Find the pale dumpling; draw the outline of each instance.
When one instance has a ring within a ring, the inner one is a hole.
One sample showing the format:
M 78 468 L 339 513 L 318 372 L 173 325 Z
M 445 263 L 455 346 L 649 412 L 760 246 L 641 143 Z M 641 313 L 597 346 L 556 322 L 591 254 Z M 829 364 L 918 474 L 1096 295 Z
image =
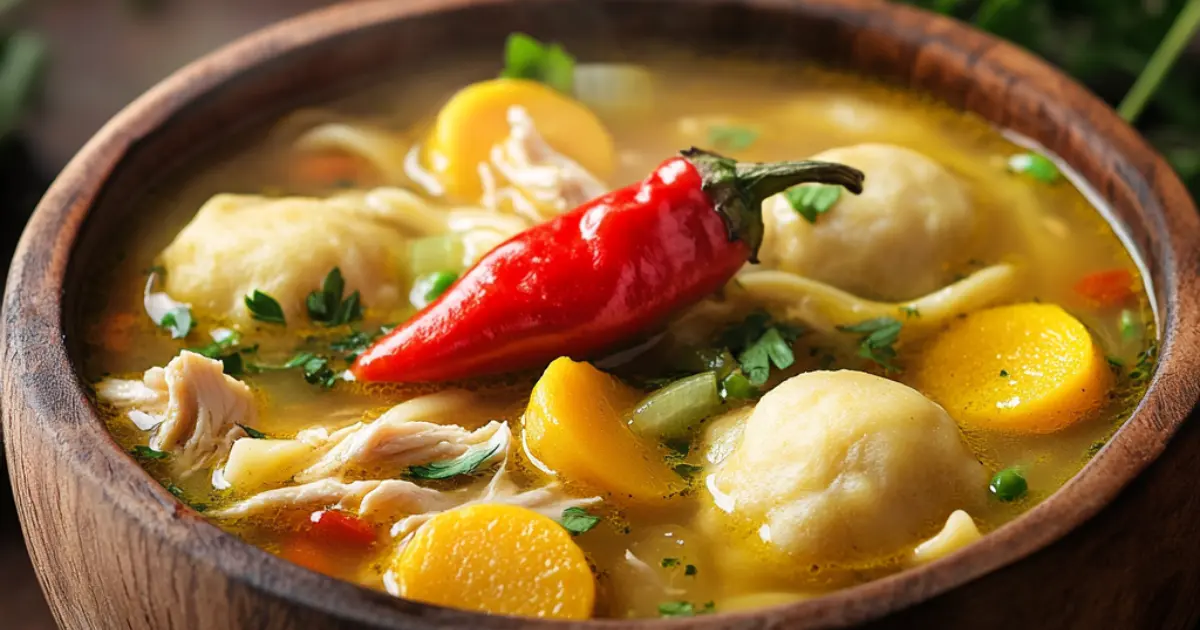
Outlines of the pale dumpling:
M 201 312 L 243 323 L 251 320 L 242 298 L 256 289 L 273 296 L 282 306 L 288 323 L 306 323 L 305 297 L 321 287 L 323 278 L 336 266 L 345 278 L 346 296 L 357 289 L 366 308 L 386 310 L 401 305 L 405 240 L 403 233 L 386 218 L 359 208 L 361 202 L 353 199 L 271 198 L 257 196 L 222 194 L 211 198 L 160 256 L 166 272 L 165 290 L 173 299 L 190 304 Z
M 812 223 L 794 209 L 782 193 L 764 203 L 765 234 L 759 257 L 765 266 L 802 275 L 868 298 L 892 301 L 910 299 L 937 290 L 951 279 L 954 265 L 963 263 L 976 230 L 976 215 L 963 185 L 944 167 L 916 151 L 888 144 L 863 144 L 824 151 L 812 159 L 844 163 L 862 170 L 866 176 L 862 195 L 842 194 L 837 202 Z
M 817 371 L 794 376 L 764 396 L 746 422 L 738 446 L 716 466 L 706 484 L 709 497 L 702 520 L 713 537 L 728 540 L 727 562 L 782 571 L 869 563 L 909 549 L 938 530 L 954 510 L 976 508 L 986 497 L 985 471 L 963 443 L 956 425 L 943 409 L 905 385 L 870 374 L 851 371 Z

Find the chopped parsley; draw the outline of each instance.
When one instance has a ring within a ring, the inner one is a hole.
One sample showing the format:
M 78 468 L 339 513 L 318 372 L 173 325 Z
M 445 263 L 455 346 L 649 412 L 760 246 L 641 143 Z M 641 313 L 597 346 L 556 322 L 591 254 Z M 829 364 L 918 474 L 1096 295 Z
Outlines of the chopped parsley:
M 1009 376 L 1009 374 L 1007 370 L 1003 369 L 1001 369 L 999 373 L 999 377 L 1005 378 Z
M 253 319 L 265 322 L 286 325 L 284 313 L 282 308 L 277 300 L 267 294 L 256 289 L 244 298 L 244 304 L 251 314 Z
M 240 335 L 235 331 L 229 331 L 225 335 L 204 346 L 188 348 L 188 350 L 214 360 L 221 360 L 224 373 L 231 376 L 238 376 L 244 373 L 246 367 L 240 352 L 253 352 L 256 348 L 249 348 L 239 352 L 234 348 L 240 341 Z
M 1115 374 L 1119 375 L 1123 372 L 1124 366 L 1124 362 L 1120 358 L 1109 355 L 1105 357 L 1108 365 Z
M 685 565 L 685 576 L 695 576 L 698 574 L 698 570 L 696 566 L 691 564 Z
M 419 479 L 440 480 L 462 475 L 473 474 L 487 460 L 493 456 L 499 449 L 501 445 L 497 444 L 489 448 L 474 448 L 454 459 L 417 466 L 413 466 L 408 469 L 408 475 Z
M 1025 175 L 1044 183 L 1051 184 L 1056 182 L 1060 179 L 1061 175 L 1056 165 L 1048 158 L 1039 154 L 1030 152 L 1011 156 L 1008 161 L 1008 169 L 1013 172 Z
M 770 315 L 762 311 L 757 311 L 747 316 L 742 322 L 730 328 L 723 333 L 721 340 L 731 351 L 735 352 L 744 378 L 749 386 L 761 386 L 767 382 L 772 365 L 781 370 L 791 366 L 795 360 L 791 345 L 801 334 L 801 329 L 789 325 L 772 322 Z M 725 391 L 733 390 L 734 397 L 753 397 L 735 380 L 731 389 L 729 381 L 731 376 L 725 379 Z
M 708 128 L 708 141 L 716 150 L 739 151 L 749 148 L 758 138 L 760 132 L 744 127 L 721 125 L 715 125 Z
M 356 291 L 343 299 L 345 288 L 345 282 L 339 268 L 334 267 L 323 280 L 322 288 L 311 292 L 306 299 L 306 306 L 310 320 L 330 327 L 338 326 L 362 319 L 362 308 L 360 292 Z
M 182 339 L 188 336 L 195 325 L 195 322 L 190 309 L 188 306 L 178 306 L 165 313 L 159 323 L 160 327 L 170 332 L 172 339 Z
M 1157 355 L 1157 344 L 1153 342 L 1144 350 L 1139 352 L 1134 369 L 1130 372 L 1129 377 L 1135 382 L 1141 382 L 1149 379 L 1153 373 Z
M 659 614 L 663 617 L 684 617 L 693 616 L 699 614 L 709 614 L 715 611 L 715 603 L 711 601 L 707 602 L 698 610 L 692 603 L 684 601 L 672 601 L 659 604 L 658 608 Z
M 680 560 L 677 558 L 672 558 L 663 558 L 660 563 L 663 568 L 668 568 L 677 566 L 680 564 Z
M 838 326 L 839 331 L 861 335 L 860 344 L 858 355 L 876 363 L 889 372 L 898 372 L 902 370 L 893 362 L 897 354 L 893 346 L 896 342 L 903 325 L 900 321 L 890 317 L 879 317 L 847 326 Z
M 920 318 L 920 313 L 918 307 L 909 305 L 907 306 L 901 306 L 899 310 L 904 314 L 906 318 Z
M 326 388 L 332 388 L 338 379 L 338 375 L 330 368 L 328 359 L 310 352 L 302 352 L 295 356 L 282 366 L 277 369 L 290 369 L 301 368 L 305 379 L 308 383 L 322 386 Z
M 673 466 L 673 470 L 676 474 L 685 479 L 690 480 L 698 473 L 704 469 L 700 466 L 686 463 L 678 463 Z
M 264 433 L 246 425 L 242 424 L 238 424 L 246 433 L 248 437 L 255 439 L 266 439 L 268 436 Z
M 169 456 L 166 452 L 160 451 L 144 445 L 136 445 L 131 451 L 134 456 L 146 460 L 161 460 L 165 459 Z
M 563 510 L 561 518 L 562 526 L 573 535 L 578 535 L 587 532 L 596 526 L 602 518 L 591 514 L 581 507 L 569 507 Z
M 184 500 L 183 491 L 179 487 L 172 483 L 168 483 L 165 487 L 167 491 L 180 500 Z
M 1087 456 L 1089 459 L 1094 457 L 1103 449 L 1107 442 L 1104 440 L 1100 440 L 1098 441 L 1094 441 L 1089 447 L 1087 451 Z
M 334 341 L 330 344 L 331 349 L 337 352 L 345 353 L 345 360 L 352 362 L 376 341 L 393 330 L 395 326 L 389 325 L 383 325 L 374 333 L 368 333 L 364 331 L 353 331 L 345 337 Z
M 574 87 L 575 58 L 558 44 L 545 44 L 530 36 L 523 33 L 513 33 L 508 36 L 505 49 L 505 66 L 500 75 L 503 78 L 526 79 L 540 82 L 565 94 L 572 95 Z
M 837 185 L 819 184 L 806 184 L 793 187 L 784 192 L 784 197 L 795 211 L 810 223 L 815 223 L 818 216 L 830 210 L 840 198 L 842 193 L 842 187 Z

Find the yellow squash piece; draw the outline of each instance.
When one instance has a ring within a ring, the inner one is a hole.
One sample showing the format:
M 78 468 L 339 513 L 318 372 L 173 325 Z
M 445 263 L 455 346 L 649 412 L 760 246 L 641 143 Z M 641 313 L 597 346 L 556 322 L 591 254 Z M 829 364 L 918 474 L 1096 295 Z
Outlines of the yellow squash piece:
M 485 504 L 457 508 L 435 516 L 421 527 L 399 554 L 392 568 L 401 596 L 419 601 L 498 614 L 566 619 L 585 619 L 591 616 L 595 598 L 595 580 L 583 551 L 573 542 L 569 533 L 558 523 L 527 508 L 501 504 Z
M 525 443 L 530 454 L 542 464 L 568 481 L 584 484 L 611 493 L 613 500 L 643 503 L 665 501 L 684 487 L 682 480 L 667 464 L 655 446 L 644 442 L 631 431 L 625 418 L 640 397 L 639 393 L 588 364 L 562 357 L 550 364 L 532 391 L 530 403 L 523 418 Z
M 1103 355 L 1084 326 L 1059 306 L 1046 304 L 1019 304 L 975 312 L 952 324 L 924 348 L 910 373 L 911 384 L 943 406 L 957 421 L 966 427 L 1019 433 L 1051 433 L 1078 421 L 1103 404 L 1114 379 Z
M 526 80 L 502 78 L 475 83 L 459 91 L 439 112 L 427 146 L 427 161 L 452 198 L 475 203 L 482 191 L 479 175 L 479 165 L 488 161 L 492 147 L 509 136 L 508 109 L 513 106 L 521 106 L 527 111 L 539 133 L 552 148 L 578 163 L 589 172 L 602 180 L 612 173 L 615 152 L 612 137 L 597 117 L 582 104 L 541 83 Z

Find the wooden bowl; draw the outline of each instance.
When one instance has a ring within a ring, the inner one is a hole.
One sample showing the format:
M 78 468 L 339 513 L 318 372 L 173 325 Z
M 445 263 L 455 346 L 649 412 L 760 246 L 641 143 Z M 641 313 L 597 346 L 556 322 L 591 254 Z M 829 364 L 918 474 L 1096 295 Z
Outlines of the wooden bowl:
M 484 616 L 405 601 L 306 571 L 225 534 L 171 496 L 110 439 L 75 369 L 81 327 L 81 293 L 106 248 L 131 218 L 127 209 L 143 183 L 185 159 L 192 148 L 230 133 L 251 117 L 274 116 L 303 99 L 381 67 L 400 72 L 420 66 L 441 47 L 499 50 L 507 33 L 518 30 L 563 41 L 573 50 L 600 51 L 652 39 L 705 50 L 785 58 L 812 58 L 919 89 L 1031 138 L 1067 160 L 1114 208 L 1117 222 L 1147 266 L 1161 327 L 1160 368 L 1138 409 L 1105 449 L 1055 495 L 974 545 L 939 562 L 809 601 L 763 610 L 661 622 L 596 621 L 578 627 L 622 627 L 656 623 L 689 628 L 794 628 L 934 624 L 958 627 L 1176 627 L 1196 620 L 1200 575 L 1200 540 L 1190 522 L 1200 511 L 1200 491 L 1191 465 L 1200 455 L 1197 423 L 1184 423 L 1200 397 L 1200 224 L 1187 192 L 1165 162 L 1103 103 L 1044 63 L 1013 47 L 946 19 L 899 6 L 866 0 L 597 0 L 400 0 L 343 5 L 278 25 L 234 44 L 180 71 L 128 107 L 99 132 L 65 169 L 40 204 L 20 243 L 4 300 L 3 418 L 12 480 L 32 558 L 57 620 L 66 629 L 455 628 L 562 627 L 566 624 Z

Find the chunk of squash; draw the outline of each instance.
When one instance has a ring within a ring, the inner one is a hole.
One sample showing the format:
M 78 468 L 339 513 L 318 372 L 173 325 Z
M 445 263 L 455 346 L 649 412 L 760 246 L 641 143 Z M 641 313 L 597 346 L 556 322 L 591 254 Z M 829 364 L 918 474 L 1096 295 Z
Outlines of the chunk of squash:
M 227 462 L 222 472 L 225 479 L 237 493 L 246 492 L 260 489 L 265 486 L 284 482 L 305 468 L 311 461 L 314 451 L 314 447 L 298 440 L 241 438 L 234 442 Z
M 457 508 L 437 515 L 421 526 L 399 553 L 393 565 L 393 574 L 402 597 L 442 605 L 499 614 L 566 619 L 585 619 L 591 616 L 595 598 L 595 580 L 583 551 L 573 542 L 569 533 L 558 523 L 527 508 L 502 504 L 484 504 Z
M 460 201 L 475 203 L 482 191 L 478 168 L 480 164 L 488 161 L 491 149 L 509 135 L 508 111 L 511 106 L 521 106 L 528 112 L 540 134 L 553 149 L 578 163 L 597 178 L 604 179 L 613 169 L 615 152 L 612 137 L 597 117 L 584 105 L 541 83 L 526 80 L 502 78 L 475 83 L 457 92 L 438 114 L 426 148 L 426 161 L 444 186 L 449 196 Z
M 665 501 L 684 487 L 682 480 L 666 463 L 662 453 L 652 444 L 644 442 L 632 432 L 626 421 L 627 414 L 641 397 L 638 392 L 588 364 L 563 357 L 551 363 L 533 389 L 530 402 L 523 418 L 524 442 L 530 455 L 542 465 L 565 479 L 611 493 L 613 500 L 643 503 Z
M 1054 432 L 1079 421 L 1103 404 L 1114 380 L 1106 361 L 1084 325 L 1057 305 L 1027 303 L 978 311 L 952 324 L 921 350 L 910 374 L 911 384 L 944 407 L 959 424 L 973 428 L 1037 434 Z

